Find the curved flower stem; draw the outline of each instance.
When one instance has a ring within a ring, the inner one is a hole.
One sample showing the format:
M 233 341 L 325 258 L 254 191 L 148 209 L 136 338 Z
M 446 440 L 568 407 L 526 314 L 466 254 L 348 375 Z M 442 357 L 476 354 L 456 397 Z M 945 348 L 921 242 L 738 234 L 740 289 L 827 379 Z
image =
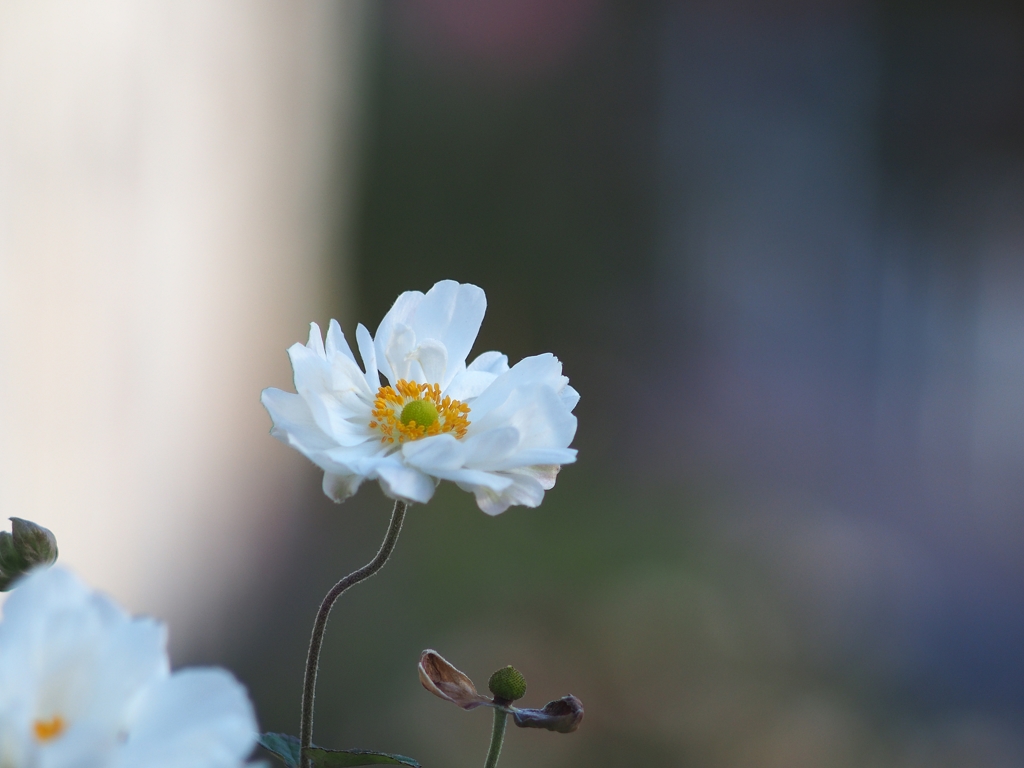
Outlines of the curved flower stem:
M 496 707 L 494 710 L 494 717 L 491 741 L 484 768 L 495 768 L 499 757 L 503 742 L 505 732 L 507 713 L 502 709 Z
M 315 691 L 319 657 L 327 623 L 331 609 L 338 598 L 350 587 L 372 576 L 384 566 L 393 551 L 402 527 L 408 504 L 401 501 L 396 501 L 388 529 L 383 542 L 377 554 L 369 563 L 343 578 L 329 591 L 323 600 L 316 617 L 312 633 L 305 670 L 300 726 L 300 748 L 304 750 L 312 745 L 313 715 Z M 303 755 L 301 762 L 302 766 L 312 765 Z

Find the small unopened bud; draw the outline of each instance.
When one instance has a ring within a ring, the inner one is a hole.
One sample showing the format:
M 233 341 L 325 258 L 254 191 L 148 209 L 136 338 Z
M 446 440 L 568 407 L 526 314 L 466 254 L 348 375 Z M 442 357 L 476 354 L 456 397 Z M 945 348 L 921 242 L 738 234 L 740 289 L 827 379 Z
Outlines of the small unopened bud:
M 507 703 L 520 699 L 525 695 L 527 686 L 524 676 L 510 665 L 494 672 L 489 679 L 488 688 L 495 697 L 496 702 Z
M 29 521 L 18 518 L 10 518 L 12 522 L 12 532 L 0 531 L 0 591 L 8 591 L 19 577 L 36 566 L 52 564 L 57 559 L 58 553 L 56 539 L 50 530 Z

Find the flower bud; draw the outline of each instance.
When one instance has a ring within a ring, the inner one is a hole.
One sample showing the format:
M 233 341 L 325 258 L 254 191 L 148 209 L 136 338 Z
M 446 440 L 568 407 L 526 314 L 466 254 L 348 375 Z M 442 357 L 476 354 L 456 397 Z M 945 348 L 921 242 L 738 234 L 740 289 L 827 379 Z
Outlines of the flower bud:
M 526 692 L 526 681 L 522 674 L 510 665 L 493 672 L 488 683 L 488 688 L 494 696 L 497 703 L 509 703 L 523 697 Z
M 50 530 L 29 521 L 12 517 L 12 532 L 0 531 L 0 591 L 8 591 L 19 577 L 36 566 L 49 565 L 56 561 L 58 554 L 56 539 Z
M 520 727 L 541 728 L 562 733 L 569 733 L 576 730 L 583 718 L 584 712 L 581 701 L 573 695 L 569 695 L 558 700 L 550 702 L 542 709 L 516 709 L 513 713 L 515 724 Z

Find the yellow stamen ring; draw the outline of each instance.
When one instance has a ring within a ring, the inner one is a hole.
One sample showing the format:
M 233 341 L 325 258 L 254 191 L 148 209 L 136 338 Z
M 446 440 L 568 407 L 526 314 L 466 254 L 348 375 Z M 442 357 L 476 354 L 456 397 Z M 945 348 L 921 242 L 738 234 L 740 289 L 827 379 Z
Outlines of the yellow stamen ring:
M 58 715 L 48 720 L 36 720 L 34 723 L 34 731 L 37 739 L 42 742 L 49 741 L 61 735 L 65 729 L 66 726 L 63 718 Z
M 382 435 L 381 442 L 388 443 L 411 441 L 438 434 L 451 433 L 457 438 L 464 438 L 470 422 L 467 416 L 470 411 L 469 406 L 448 396 L 442 398 L 439 384 L 419 384 L 405 380 L 398 380 L 394 386 L 381 386 L 376 396 L 369 426 L 380 431 Z

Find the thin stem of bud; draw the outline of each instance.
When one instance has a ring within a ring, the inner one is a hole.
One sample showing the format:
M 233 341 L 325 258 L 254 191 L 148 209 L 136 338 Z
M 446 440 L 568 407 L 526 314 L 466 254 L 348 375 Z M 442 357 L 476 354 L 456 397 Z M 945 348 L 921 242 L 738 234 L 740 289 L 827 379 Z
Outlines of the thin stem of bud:
M 304 750 L 312 745 L 314 700 L 319 658 L 328 619 L 332 608 L 337 599 L 350 587 L 368 578 L 381 569 L 390 557 L 400 534 L 407 508 L 407 504 L 401 501 L 396 501 L 387 532 L 378 553 L 369 563 L 340 580 L 327 594 L 322 602 L 315 620 L 306 662 L 300 723 L 300 748 Z M 303 753 L 301 765 L 312 767 L 312 761 L 306 758 Z
M 502 748 L 506 725 L 507 712 L 503 709 L 495 708 L 491 741 L 484 768 L 495 768 Z

